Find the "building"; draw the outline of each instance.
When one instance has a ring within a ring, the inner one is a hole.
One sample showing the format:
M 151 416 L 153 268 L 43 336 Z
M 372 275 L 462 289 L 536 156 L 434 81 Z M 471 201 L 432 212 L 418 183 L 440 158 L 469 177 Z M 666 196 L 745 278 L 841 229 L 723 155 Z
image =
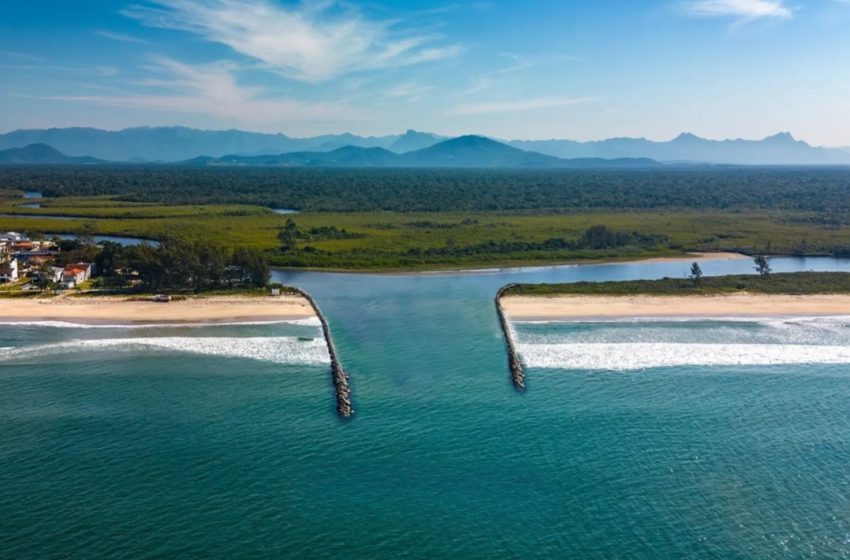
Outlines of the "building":
M 5 263 L 0 263 L 0 283 L 16 282 L 19 278 L 18 260 L 13 259 Z
M 46 282 L 54 282 L 58 283 L 62 281 L 64 272 L 64 268 L 60 267 L 49 266 L 49 267 L 42 268 L 28 273 L 28 277 L 37 283 Z
M 67 288 L 72 288 L 84 282 L 90 278 L 92 270 L 92 265 L 85 263 L 79 263 L 68 265 L 64 268 L 62 275 L 62 284 Z
M 26 240 L 26 238 L 23 234 L 11 231 L 3 233 L 0 233 L 0 242 L 7 242 L 11 244 L 19 241 Z

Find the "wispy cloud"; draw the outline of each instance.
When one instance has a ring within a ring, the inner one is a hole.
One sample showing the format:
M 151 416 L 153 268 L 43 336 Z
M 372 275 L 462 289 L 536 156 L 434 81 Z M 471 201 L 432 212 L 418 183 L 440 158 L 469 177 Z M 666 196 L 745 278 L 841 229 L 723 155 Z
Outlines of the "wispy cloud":
M 231 63 L 216 63 L 199 66 L 190 66 L 170 58 L 156 57 L 147 69 L 154 73 L 153 77 L 133 83 L 132 93 L 95 96 L 51 96 L 46 99 L 89 103 L 104 106 L 128 108 L 177 113 L 193 113 L 228 119 L 242 126 L 265 128 L 279 126 L 288 122 L 329 121 L 344 118 L 348 119 L 357 118 L 357 112 L 343 103 L 304 102 L 293 99 L 270 97 L 263 88 L 239 85 L 235 75 L 236 68 Z
M 154 0 L 151 5 L 133 5 L 121 12 L 148 26 L 185 31 L 198 35 L 209 41 L 223 44 L 242 54 L 259 61 L 285 77 L 312 83 L 325 81 L 350 72 L 409 65 L 438 60 L 457 55 L 461 49 L 458 45 L 439 45 L 437 35 L 398 31 L 398 22 L 369 19 L 355 8 L 330 0 L 307 0 L 291 7 L 265 0 Z
M 433 89 L 432 86 L 423 85 L 415 83 L 403 83 L 385 90 L 384 95 L 390 98 L 404 99 L 408 101 L 419 101 L 425 93 Z
M 696 0 L 684 4 L 684 11 L 690 15 L 701 17 L 718 17 L 733 18 L 742 22 L 751 21 L 764 18 L 773 19 L 790 19 L 793 15 L 793 10 L 786 5 L 783 0 Z
M 103 30 L 95 30 L 94 33 L 99 36 L 116 41 L 130 43 L 145 44 L 148 42 L 143 39 L 128 34 Z
M 454 114 L 462 114 L 464 115 L 473 114 L 528 111 L 535 110 L 569 106 L 590 102 L 595 98 L 587 97 L 582 98 L 554 97 L 550 96 L 519 100 L 510 100 L 491 102 L 464 104 L 457 107 L 451 112 Z
M 15 51 L 0 51 L 0 56 L 10 58 L 32 62 L 42 62 L 43 58 L 32 54 Z

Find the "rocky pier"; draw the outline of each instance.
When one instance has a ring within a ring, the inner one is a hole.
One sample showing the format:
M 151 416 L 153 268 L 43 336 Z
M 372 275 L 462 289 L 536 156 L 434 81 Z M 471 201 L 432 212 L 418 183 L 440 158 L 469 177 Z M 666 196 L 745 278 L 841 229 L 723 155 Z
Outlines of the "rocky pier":
M 501 299 L 504 293 L 515 286 L 515 284 L 510 284 L 500 289 L 495 298 L 495 305 L 505 340 L 508 356 L 508 363 L 511 376 L 514 387 L 519 391 L 525 391 L 525 375 L 523 365 L 516 350 L 513 338 L 512 331 L 501 304 Z
M 351 393 L 349 376 L 344 370 L 339 360 L 335 345 L 327 319 L 321 311 L 314 299 L 309 294 L 302 290 L 297 288 L 291 288 L 297 293 L 306 299 L 310 304 L 321 323 L 323 333 L 327 346 L 331 362 L 331 377 L 334 388 L 337 405 L 337 412 L 340 417 L 345 418 L 350 418 L 354 413 L 351 398 Z

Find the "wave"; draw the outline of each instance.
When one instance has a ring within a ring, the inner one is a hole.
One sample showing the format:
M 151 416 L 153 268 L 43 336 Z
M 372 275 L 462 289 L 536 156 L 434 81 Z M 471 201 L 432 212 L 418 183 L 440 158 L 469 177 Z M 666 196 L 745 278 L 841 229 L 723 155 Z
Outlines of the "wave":
M 619 371 L 682 366 L 742 366 L 808 364 L 850 364 L 850 346 L 786 344 L 715 344 L 693 343 L 584 343 L 562 344 L 519 344 L 517 350 L 528 367 L 556 369 L 611 370 Z
M 324 339 L 320 337 L 308 341 L 292 337 L 140 337 L 138 338 L 89 339 L 79 339 L 48 344 L 9 348 L 0 348 L 0 360 L 24 359 L 59 354 L 67 354 L 100 351 L 154 351 L 177 352 L 227 358 L 242 358 L 282 364 L 326 365 L 331 362 Z

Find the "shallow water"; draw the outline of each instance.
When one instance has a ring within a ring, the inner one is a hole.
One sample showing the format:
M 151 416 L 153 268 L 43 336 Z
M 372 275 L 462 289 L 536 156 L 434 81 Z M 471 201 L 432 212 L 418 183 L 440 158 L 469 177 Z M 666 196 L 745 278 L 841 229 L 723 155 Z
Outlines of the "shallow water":
M 506 282 L 605 280 L 687 275 L 688 263 L 643 263 L 429 275 L 359 275 L 277 272 L 274 278 L 309 290 L 328 316 L 345 366 L 351 375 L 357 415 L 350 423 L 336 419 L 328 368 L 294 352 L 286 343 L 310 345 L 318 326 L 297 325 L 140 329 L 70 329 L 59 326 L 4 326 L 0 332 L 0 380 L 0 549 L 8 558 L 87 557 L 239 557 L 470 558 L 521 557 L 729 558 L 846 557 L 850 552 L 850 418 L 845 411 L 850 382 L 846 364 L 699 365 L 673 361 L 665 367 L 609 369 L 598 351 L 592 368 L 529 367 L 527 393 L 512 390 L 492 298 Z M 689 344 L 814 345 L 842 348 L 847 339 L 841 319 L 813 324 L 717 321 L 689 324 L 515 325 L 521 344 L 661 344 L 669 348 Z M 830 259 L 775 259 L 774 270 L 850 270 L 850 262 Z M 750 261 L 702 262 L 706 274 L 751 272 Z

